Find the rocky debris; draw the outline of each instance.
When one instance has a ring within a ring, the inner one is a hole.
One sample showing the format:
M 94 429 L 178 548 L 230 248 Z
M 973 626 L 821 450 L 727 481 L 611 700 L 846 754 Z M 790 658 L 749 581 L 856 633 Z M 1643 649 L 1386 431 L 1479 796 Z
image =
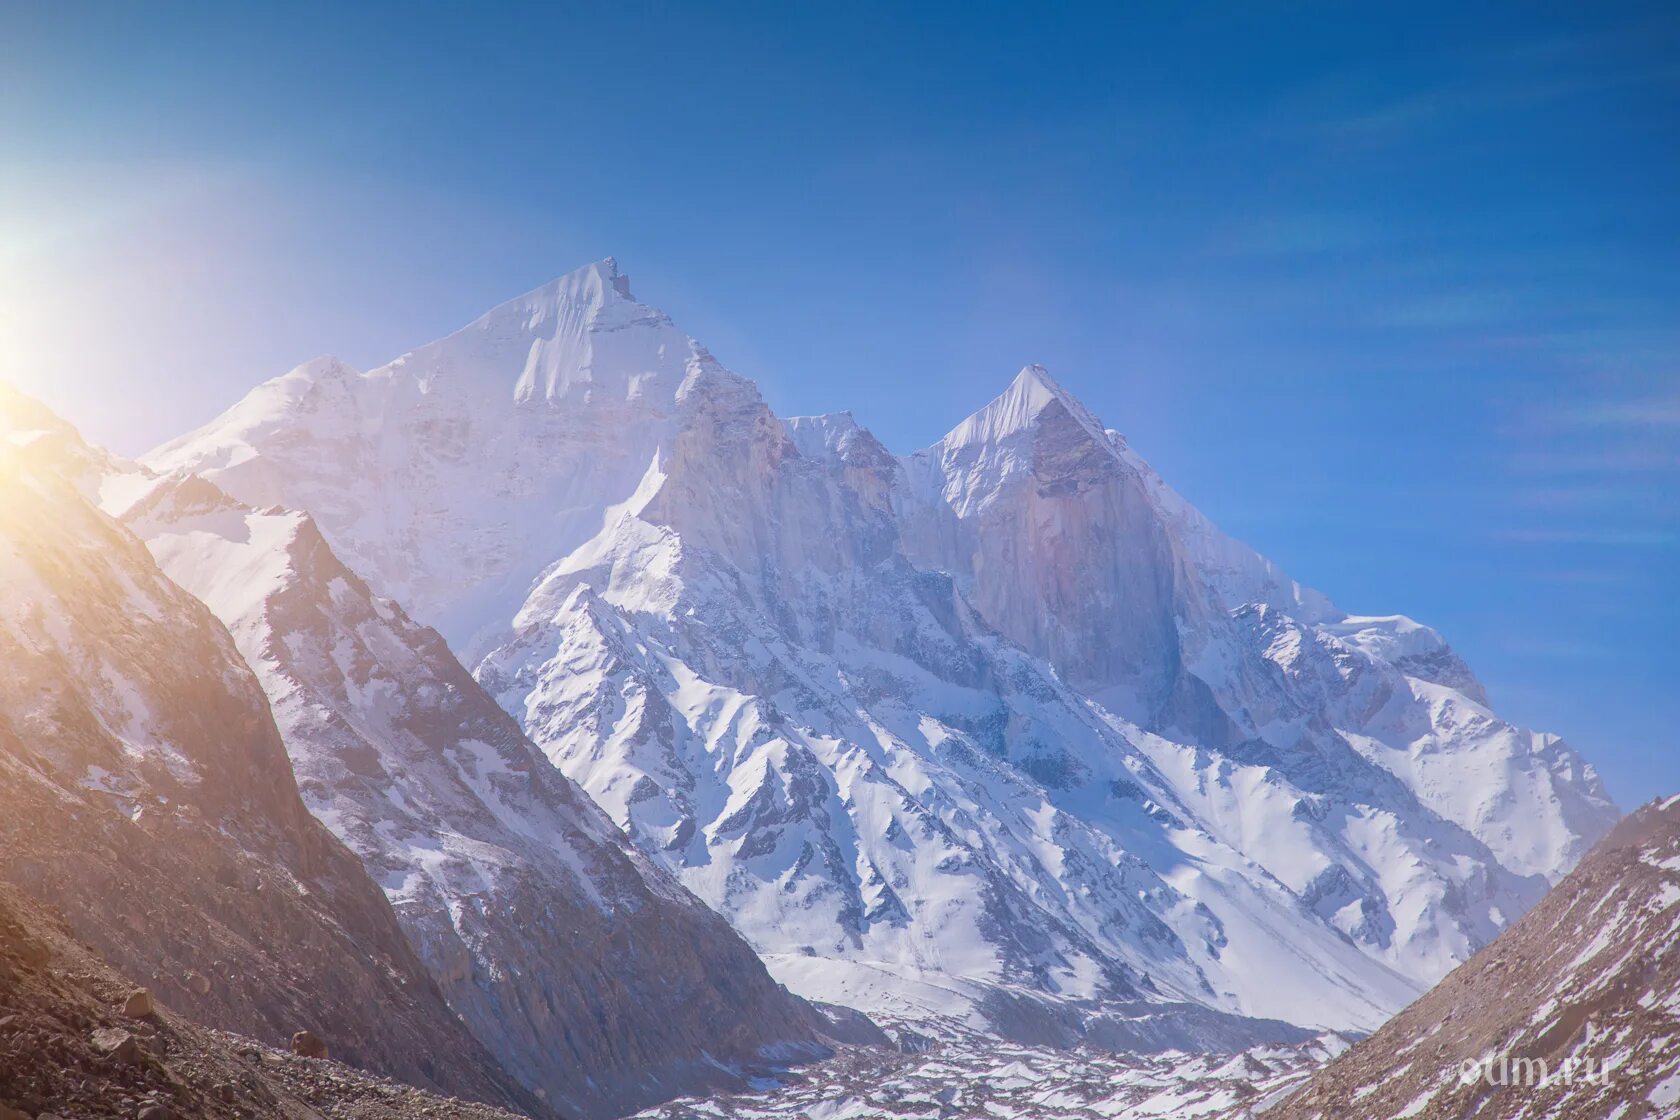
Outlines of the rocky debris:
M 520 1120 L 514 1113 L 437 1096 L 333 1062 L 299 1058 L 237 1036 L 199 1026 L 163 1008 L 136 1022 L 114 1011 L 135 986 L 71 936 L 58 917 L 8 884 L 0 883 L 0 1120 L 406 1120 L 419 1117 L 459 1120 Z
M 327 1044 L 308 1030 L 297 1031 L 292 1037 L 290 1043 L 291 1053 L 307 1058 L 326 1060 L 329 1056 Z
M 155 1004 L 149 992 L 145 988 L 134 990 L 125 1000 L 123 1013 L 126 1018 L 146 1018 L 155 1013 Z
M 1482 1120 L 1553 1117 L 1616 1117 L 1669 1120 L 1680 1114 L 1680 942 L 1680 796 L 1646 806 L 1619 824 L 1544 900 L 1483 951 L 1267 1114 L 1268 1120 L 1387 1120 L 1394 1115 L 1434 1120 L 1472 1116 Z
M 1261 1047 L 1236 1055 L 1124 1055 L 1088 1049 L 1069 1050 L 1009 1044 L 972 1036 L 936 1044 L 917 1052 L 848 1051 L 829 1062 L 785 1074 L 778 1083 L 753 1093 L 677 1102 L 637 1114 L 640 1120 L 803 1120 L 816 1116 L 863 1120 L 980 1120 L 1144 1120 L 1148 1118 L 1247 1120 L 1264 1103 L 1302 1081 L 1347 1044 L 1333 1035 L 1294 1047 Z

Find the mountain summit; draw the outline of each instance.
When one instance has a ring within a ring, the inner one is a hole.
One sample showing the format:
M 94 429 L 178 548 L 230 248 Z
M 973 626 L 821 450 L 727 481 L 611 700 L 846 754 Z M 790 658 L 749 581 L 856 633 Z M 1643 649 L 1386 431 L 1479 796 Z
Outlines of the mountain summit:
M 627 281 L 610 258 L 578 270 L 493 309 L 462 329 L 365 373 L 319 359 L 264 384 L 203 429 L 154 451 L 145 462 L 160 473 L 182 470 L 202 474 L 248 504 L 308 509 L 352 568 L 372 576 L 377 587 L 444 632 L 456 649 L 471 652 L 484 644 L 480 630 L 512 617 L 537 573 L 598 530 L 605 509 L 634 490 L 659 446 L 670 438 L 678 389 L 693 375 L 721 371 L 706 352 L 680 332 L 662 312 L 631 299 Z
M 247 506 L 305 509 L 349 568 L 439 630 L 528 737 L 602 806 L 643 852 L 730 920 L 795 992 L 923 1025 L 1121 1047 L 1225 1045 L 1322 1027 L 1371 1028 L 1496 936 L 1572 866 L 1617 817 L 1593 770 L 1561 741 L 1501 721 L 1471 672 L 1437 633 L 1401 616 L 1351 616 L 1212 525 L 1041 367 L 1023 369 L 1006 391 L 925 451 L 896 457 L 848 415 L 784 420 L 659 311 L 636 301 L 609 260 L 502 305 L 466 328 L 366 374 L 288 375 L 147 458 L 153 468 L 203 473 Z

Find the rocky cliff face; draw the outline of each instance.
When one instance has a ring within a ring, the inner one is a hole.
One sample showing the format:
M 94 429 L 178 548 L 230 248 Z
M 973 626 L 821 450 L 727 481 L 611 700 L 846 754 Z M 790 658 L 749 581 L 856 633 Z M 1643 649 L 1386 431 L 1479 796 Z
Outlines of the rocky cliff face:
M 1382 1029 L 1323 1070 L 1271 1115 L 1287 1120 L 1392 1117 L 1669 1117 L 1680 1115 L 1680 1052 L 1673 1046 L 1680 1004 L 1680 797 L 1650 804 L 1623 822 L 1531 912 Z
M 532 740 L 601 804 L 643 850 L 733 923 L 795 991 L 898 1015 L 982 1025 L 1028 1040 L 1136 1042 L 1138 1015 L 1176 1014 L 1185 1043 L 1294 1025 L 1372 1027 L 1494 936 L 1559 878 L 1616 816 L 1590 768 L 1559 741 L 1501 722 L 1474 677 L 1437 634 L 1404 618 L 1349 616 L 1212 526 L 1081 405 L 1036 367 L 928 451 L 900 459 L 845 415 L 784 420 L 660 313 L 636 301 L 609 260 L 494 310 L 466 329 L 366 375 L 312 365 L 260 388 L 220 419 L 150 456 L 152 466 L 201 471 L 242 500 L 306 509 L 376 590 L 408 592 L 418 616 L 439 626 Z
M 1114 452 L 1101 425 L 1081 404 L 1055 387 L 1043 370 L 1035 366 L 1021 373 L 1004 394 L 962 423 L 935 446 L 907 460 L 904 485 L 895 493 L 907 552 L 922 567 L 953 573 L 988 622 L 1017 644 L 1051 662 L 1069 683 L 1102 698 L 1113 711 L 1142 724 L 1154 723 L 1184 676 L 1178 617 L 1195 606 L 1187 563 L 1153 507 L 1139 471 Z
M 0 408 L 0 662 L 0 802 L 0 876 L 65 913 L 74 931 L 171 1006 L 207 1024 L 275 1043 L 309 1028 L 350 1063 L 460 1095 L 539 1110 L 460 1024 L 408 945 L 387 902 L 354 857 L 305 810 L 264 695 L 224 628 L 202 604 L 164 577 L 141 542 L 88 504 L 60 474 L 77 471 L 55 455 L 55 432 Z
M 567 1115 L 611 1116 L 683 1093 L 738 1087 L 755 1066 L 824 1054 L 825 1019 L 775 984 L 730 927 L 629 844 L 621 831 L 543 756 L 455 659 L 437 633 L 417 624 L 340 563 L 308 516 L 280 509 L 252 510 L 195 475 L 160 479 L 125 514 L 167 573 L 221 616 L 267 692 L 308 808 L 349 846 L 384 889 L 425 965 L 473 1033 L 519 1080 Z

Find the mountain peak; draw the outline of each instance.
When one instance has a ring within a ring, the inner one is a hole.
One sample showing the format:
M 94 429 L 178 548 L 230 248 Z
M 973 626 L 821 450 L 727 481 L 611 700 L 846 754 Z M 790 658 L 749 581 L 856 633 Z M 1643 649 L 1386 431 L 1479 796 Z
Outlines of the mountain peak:
M 1103 426 L 1085 405 L 1060 385 L 1041 364 L 1030 364 L 1022 368 L 1004 392 L 983 408 L 969 417 L 947 434 L 942 442 L 948 447 L 984 442 L 993 443 L 1008 439 L 1032 428 L 1047 409 L 1060 405 L 1095 441 L 1106 442 Z
M 1065 391 L 1042 364 L 1033 363 L 1022 367 L 1011 384 L 1010 391 L 1028 391 L 1056 396 L 1065 395 Z
M 629 276 L 621 270 L 615 257 L 609 256 L 577 268 L 501 305 L 487 314 L 486 320 L 507 307 L 574 307 L 593 313 L 622 302 L 633 304 L 637 302 L 631 292 Z
M 456 332 L 398 358 L 385 369 L 405 368 L 429 386 L 473 369 L 479 376 L 512 377 L 516 401 L 552 401 L 612 382 L 611 393 L 622 399 L 656 371 L 663 371 L 664 392 L 674 392 L 694 346 L 662 311 L 637 301 L 615 257 L 607 257 L 581 267 L 500 304 Z
M 321 354 L 302 363 L 283 376 L 310 381 L 314 381 L 352 376 L 358 376 L 359 372 L 333 354 Z
M 631 293 L 629 276 L 621 270 L 615 257 L 606 257 L 577 268 L 492 307 L 466 326 L 416 353 L 466 337 L 487 336 L 493 339 L 523 338 L 540 340 L 579 334 L 599 326 L 613 328 L 634 322 L 669 323 L 663 313 L 639 303 Z

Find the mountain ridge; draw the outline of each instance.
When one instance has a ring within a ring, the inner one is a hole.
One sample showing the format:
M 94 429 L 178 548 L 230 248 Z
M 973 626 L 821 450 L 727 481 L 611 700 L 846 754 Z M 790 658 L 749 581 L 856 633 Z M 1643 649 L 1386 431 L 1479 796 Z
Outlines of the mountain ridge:
M 9 812 L 0 815 L 0 876 L 65 914 L 74 932 L 168 1003 L 201 1023 L 277 1044 L 302 1028 L 314 1031 L 348 1062 L 426 1088 L 546 1115 L 463 1027 L 404 938 L 390 905 L 354 856 L 307 812 L 261 688 L 226 630 L 201 602 L 165 578 L 139 539 L 87 501 L 70 479 L 91 485 L 108 459 L 57 425 L 39 426 L 44 411 L 0 386 L 0 575 L 8 591 L 0 605 L 0 648 L 8 670 L 0 684 L 0 787 Z
M 486 688 L 647 853 L 728 918 L 796 991 L 885 1013 L 1021 1028 L 1026 1005 L 1072 1013 L 1067 1040 L 1103 1031 L 1104 1007 L 1143 997 L 1318 1027 L 1372 1026 L 1491 939 L 1568 868 L 1617 815 L 1590 766 L 1559 741 L 1499 721 L 1475 678 L 1439 636 L 1401 616 L 1351 616 L 1214 527 L 1048 374 L 1033 367 L 929 450 L 895 457 L 848 414 L 781 420 L 755 389 L 619 284 L 605 261 L 503 305 L 473 325 L 351 382 L 334 411 L 252 399 L 147 458 L 156 467 L 200 469 L 242 500 L 308 509 L 353 568 L 441 628 Z M 1245 978 L 1270 967 L 1300 978 L 1297 1004 Z M 460 392 L 463 382 L 500 387 L 491 397 Z
M 756 1071 L 824 1057 L 837 1042 L 885 1042 L 867 1021 L 817 1012 L 775 985 L 730 927 L 628 843 L 615 825 L 532 746 L 512 719 L 485 695 L 436 633 L 411 621 L 398 603 L 380 598 L 339 561 L 309 515 L 277 506 L 253 510 L 196 474 L 155 475 L 92 446 L 49 411 L 21 398 L 13 412 L 29 414 L 28 452 L 90 497 L 103 497 L 171 578 L 223 621 L 266 695 L 308 811 L 342 840 L 385 891 L 409 940 L 450 1004 L 501 1065 L 547 1104 L 569 1115 L 612 1116 L 682 1094 L 739 1087 Z

